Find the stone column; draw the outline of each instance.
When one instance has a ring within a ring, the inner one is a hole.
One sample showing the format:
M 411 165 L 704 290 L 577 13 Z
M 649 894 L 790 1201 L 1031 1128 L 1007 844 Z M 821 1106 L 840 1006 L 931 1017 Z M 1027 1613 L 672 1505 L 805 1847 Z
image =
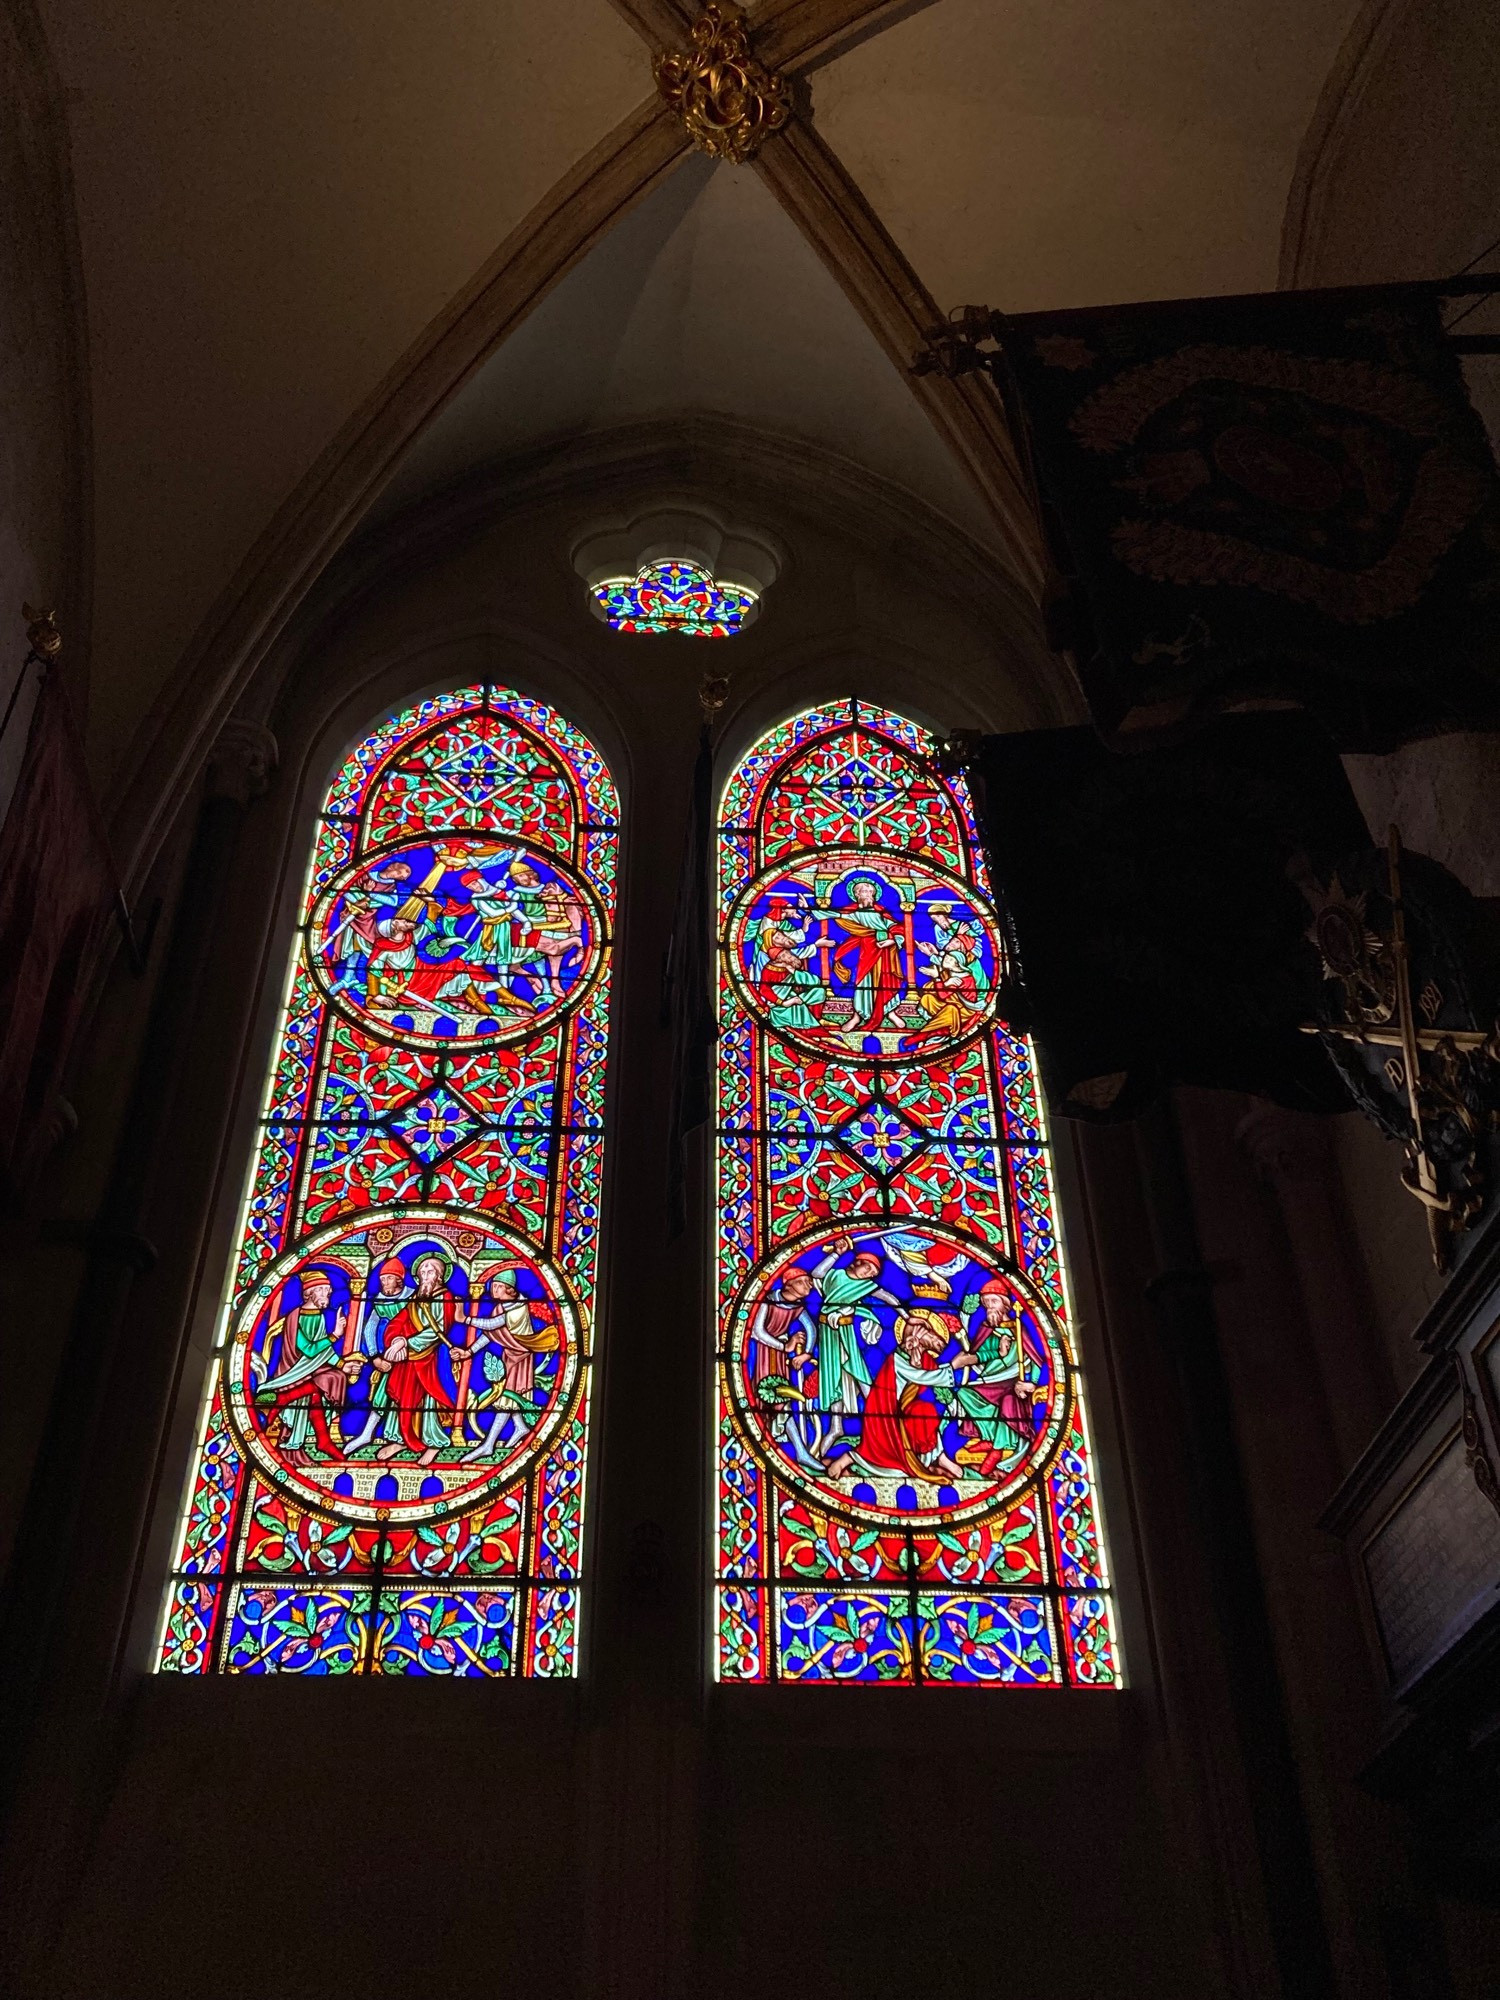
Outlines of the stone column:
M 1221 1273 L 1213 1258 L 1205 1259 L 1183 1145 L 1171 1105 L 1158 1103 L 1135 1123 L 1147 1213 L 1158 1269 L 1147 1290 L 1176 1390 L 1197 1525 L 1203 1544 L 1211 1597 L 1228 1667 L 1229 1689 L 1280 1985 L 1285 2000 L 1327 2000 L 1338 1991 L 1282 1680 L 1278 1671 L 1273 1623 L 1258 1557 L 1252 1507 L 1223 1352 L 1216 1298 Z
M 1275 1200 L 1286 1233 L 1330 1434 L 1336 1448 L 1340 1473 L 1347 1472 L 1393 1407 L 1397 1391 L 1381 1344 L 1340 1181 L 1328 1120 L 1259 1100 L 1239 1119 L 1235 1140 Z
M 1199 1089 L 1176 1094 L 1201 1255 L 1219 1278 L 1213 1294 L 1220 1355 L 1285 1714 L 1340 1996 L 1400 1989 L 1393 1970 L 1396 1929 L 1427 1925 L 1429 1915 L 1392 1838 L 1389 1815 L 1353 1783 L 1377 1724 L 1377 1691 L 1351 1576 L 1338 1546 L 1316 1526 L 1348 1454 L 1361 1446 L 1361 1389 L 1345 1392 L 1339 1373 L 1346 1349 L 1358 1356 L 1358 1309 L 1337 1288 L 1340 1271 L 1350 1288 L 1348 1228 L 1320 1177 L 1328 1137 L 1314 1118 Z
M 686 2000 L 702 1990 L 696 1962 L 702 1833 L 698 1819 L 703 1739 L 698 1589 L 706 1558 L 692 1530 L 703 1508 L 703 1303 L 713 1295 L 702 1264 L 707 1242 L 690 1152 L 688 1228 L 669 1235 L 667 1129 L 671 1050 L 658 1026 L 658 970 L 672 924 L 686 803 L 682 776 L 692 770 L 697 718 L 683 703 L 640 750 L 631 831 L 622 859 L 621 887 L 636 943 L 620 960 L 611 1150 L 619 1150 L 609 1189 L 611 1257 L 602 1265 L 601 1319 L 608 1319 L 608 1359 L 595 1409 L 593 1635 L 584 1759 L 579 1990 L 602 2000 Z

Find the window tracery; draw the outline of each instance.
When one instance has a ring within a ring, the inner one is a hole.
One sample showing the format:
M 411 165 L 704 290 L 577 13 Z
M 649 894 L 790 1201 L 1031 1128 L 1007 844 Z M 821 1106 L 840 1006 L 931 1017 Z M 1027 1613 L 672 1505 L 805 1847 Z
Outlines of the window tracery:
M 648 561 L 634 577 L 607 579 L 594 586 L 592 591 L 606 621 L 616 631 L 639 634 L 670 634 L 725 639 L 738 633 L 756 610 L 758 594 L 743 584 L 717 580 L 705 567 L 683 557 Z

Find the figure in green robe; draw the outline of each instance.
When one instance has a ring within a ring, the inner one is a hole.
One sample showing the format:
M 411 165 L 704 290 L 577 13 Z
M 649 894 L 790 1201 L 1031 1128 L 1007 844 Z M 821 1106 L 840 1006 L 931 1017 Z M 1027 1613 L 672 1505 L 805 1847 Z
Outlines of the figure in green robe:
M 281 1452 L 287 1463 L 295 1465 L 306 1462 L 309 1430 L 325 1456 L 339 1456 L 343 1448 L 330 1431 L 327 1414 L 342 1407 L 350 1368 L 340 1348 L 347 1315 L 341 1308 L 330 1325 L 328 1317 L 333 1285 L 327 1273 L 315 1268 L 300 1273 L 300 1302 L 297 1309 L 283 1314 L 273 1327 L 266 1349 L 279 1337 L 281 1344 L 281 1367 L 259 1384 L 255 1399 L 266 1411 L 265 1422 L 279 1421 Z
M 864 1341 L 880 1338 L 881 1324 L 867 1302 L 876 1298 L 899 1310 L 901 1302 L 878 1284 L 883 1261 L 878 1251 L 855 1250 L 851 1237 L 839 1237 L 812 1273 L 820 1295 L 817 1329 L 818 1400 L 829 1426 L 823 1449 L 826 1462 L 853 1449 L 847 1419 L 858 1417 L 873 1378 L 864 1350 Z M 850 1258 L 843 1268 L 838 1267 L 841 1256 Z
M 816 943 L 799 944 L 785 928 L 763 921 L 757 942 L 758 975 L 755 988 L 766 1009 L 767 1021 L 776 1028 L 812 1030 L 819 1025 L 814 1008 L 827 997 L 825 988 L 807 962 L 817 950 Z

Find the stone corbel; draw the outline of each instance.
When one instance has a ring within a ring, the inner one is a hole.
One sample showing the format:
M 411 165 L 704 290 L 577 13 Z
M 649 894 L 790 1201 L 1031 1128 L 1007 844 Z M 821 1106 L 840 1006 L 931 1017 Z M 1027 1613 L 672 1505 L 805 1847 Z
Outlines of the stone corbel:
M 274 734 L 265 726 L 244 718 L 232 717 L 221 729 L 208 760 L 206 773 L 207 797 L 229 801 L 243 809 L 268 790 L 278 762 L 278 746 Z

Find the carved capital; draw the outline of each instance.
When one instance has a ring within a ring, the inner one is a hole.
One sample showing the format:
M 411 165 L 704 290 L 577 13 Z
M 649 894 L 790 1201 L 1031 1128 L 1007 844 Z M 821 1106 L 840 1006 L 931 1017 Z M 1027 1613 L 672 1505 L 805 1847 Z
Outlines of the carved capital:
M 1299 1113 L 1267 1101 L 1258 1104 L 1240 1120 L 1235 1132 L 1236 1142 L 1262 1179 L 1274 1185 L 1305 1183 L 1323 1178 L 1328 1169 L 1329 1139 L 1323 1121 L 1310 1114 Z
M 262 725 L 243 718 L 231 718 L 222 728 L 210 754 L 207 767 L 208 797 L 228 799 L 243 807 L 267 791 L 278 760 L 278 747 L 273 733 Z
M 752 53 L 743 14 L 731 5 L 709 4 L 692 27 L 690 52 L 665 51 L 656 57 L 653 70 L 660 94 L 680 119 L 693 145 L 717 158 L 740 164 L 752 159 L 766 135 L 785 124 L 792 113 L 791 87 L 780 74 L 767 69 Z

